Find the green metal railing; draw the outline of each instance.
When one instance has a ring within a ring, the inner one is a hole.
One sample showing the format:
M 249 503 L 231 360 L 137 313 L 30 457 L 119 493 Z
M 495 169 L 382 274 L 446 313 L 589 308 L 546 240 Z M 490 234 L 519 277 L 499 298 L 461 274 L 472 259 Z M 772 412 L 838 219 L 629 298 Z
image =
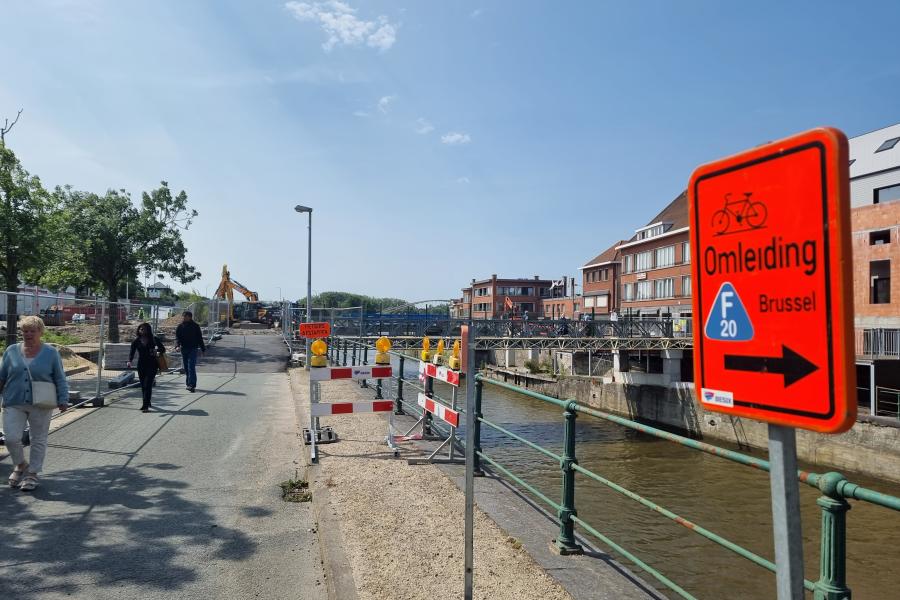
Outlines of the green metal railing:
M 556 512 L 559 530 L 555 543 L 561 554 L 578 554 L 582 551 L 575 536 L 575 525 L 636 565 L 680 597 L 691 599 L 695 597 L 640 558 L 605 535 L 593 526 L 578 517 L 576 507 L 576 473 L 602 485 L 665 517 L 673 522 L 774 573 L 776 568 L 773 562 L 584 467 L 578 464 L 576 452 L 576 421 L 579 414 L 597 418 L 727 460 L 764 471 L 771 469 L 768 461 L 686 437 L 582 405 L 573 400 L 559 399 L 503 382 L 491 379 L 480 374 L 475 377 L 475 472 L 482 475 L 482 461 Z M 846 580 L 846 514 L 850 507 L 848 500 L 857 500 L 900 512 L 900 498 L 865 488 L 848 481 L 841 473 L 831 472 L 820 474 L 798 470 L 798 480 L 822 492 L 816 503 L 821 508 L 820 572 L 818 581 L 804 580 L 804 588 L 814 593 L 814 600 L 847 600 L 852 596 Z M 482 413 L 482 398 L 484 385 L 501 388 L 562 408 L 564 417 L 563 454 L 558 454 L 485 418 Z M 481 425 L 490 428 L 559 463 L 562 477 L 560 502 L 552 499 L 501 463 L 484 452 L 481 446 Z M 417 417 L 423 413 L 416 402 L 409 402 L 403 398 L 404 387 L 408 386 L 427 393 L 437 400 L 449 405 L 447 401 L 434 394 L 429 382 L 424 386 L 404 377 L 405 361 L 420 361 L 415 357 L 392 352 L 400 360 L 397 376 L 390 378 L 395 384 L 395 414 L 405 414 L 408 409 Z M 333 362 L 347 364 L 347 348 L 362 345 L 358 341 L 334 337 L 329 347 Z M 441 426 L 433 422 L 429 426 L 444 433 Z

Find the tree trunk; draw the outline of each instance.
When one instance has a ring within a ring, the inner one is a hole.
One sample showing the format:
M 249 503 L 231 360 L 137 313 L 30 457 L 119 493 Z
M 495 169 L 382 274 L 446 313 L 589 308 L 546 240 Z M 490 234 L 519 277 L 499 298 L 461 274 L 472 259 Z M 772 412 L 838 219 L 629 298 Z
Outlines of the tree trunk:
M 108 298 L 109 304 L 107 309 L 109 328 L 109 342 L 113 343 L 117 343 L 120 341 L 119 332 L 119 315 L 118 296 L 117 290 L 115 285 L 108 286 Z
M 5 337 L 7 346 L 17 343 L 17 324 L 18 318 L 17 311 L 18 297 L 14 292 L 10 294 L 6 294 L 6 324 L 7 328 Z
M 17 343 L 18 311 L 18 298 L 17 294 L 19 271 L 14 268 L 9 270 L 4 274 L 5 284 L 5 288 L 11 292 L 6 294 L 6 326 L 7 328 L 5 337 L 7 346 Z

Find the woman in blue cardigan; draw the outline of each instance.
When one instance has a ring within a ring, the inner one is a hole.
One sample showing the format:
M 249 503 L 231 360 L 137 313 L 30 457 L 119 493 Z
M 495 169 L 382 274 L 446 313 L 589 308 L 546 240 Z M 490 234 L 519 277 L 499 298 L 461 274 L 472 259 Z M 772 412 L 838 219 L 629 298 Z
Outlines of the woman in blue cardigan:
M 55 384 L 57 406 L 61 412 L 68 409 L 68 387 L 64 369 L 58 350 L 41 342 L 44 326 L 43 320 L 35 316 L 27 316 L 20 321 L 23 343 L 12 345 L 4 352 L 0 366 L 0 390 L 3 396 L 3 422 L 7 448 L 15 467 L 9 478 L 9 486 L 26 491 L 34 490 L 38 484 L 38 474 L 42 471 L 53 407 L 34 406 L 32 381 Z M 31 444 L 30 463 L 26 461 L 22 438 L 27 423 L 29 427 Z

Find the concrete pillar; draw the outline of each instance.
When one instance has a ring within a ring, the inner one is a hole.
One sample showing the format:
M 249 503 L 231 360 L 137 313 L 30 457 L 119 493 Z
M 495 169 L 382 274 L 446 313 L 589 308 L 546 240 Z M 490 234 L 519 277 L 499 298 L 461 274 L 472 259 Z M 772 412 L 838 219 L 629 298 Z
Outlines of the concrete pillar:
M 505 367 L 508 368 L 514 365 L 515 362 L 514 357 L 514 350 L 506 347 L 505 352 Z
M 683 358 L 683 350 L 662 350 L 663 368 L 663 375 L 667 383 L 681 382 L 681 362 Z
M 629 370 L 629 353 L 625 350 L 612 350 L 613 366 L 613 376 L 616 382 L 622 382 L 624 377 L 621 375 Z

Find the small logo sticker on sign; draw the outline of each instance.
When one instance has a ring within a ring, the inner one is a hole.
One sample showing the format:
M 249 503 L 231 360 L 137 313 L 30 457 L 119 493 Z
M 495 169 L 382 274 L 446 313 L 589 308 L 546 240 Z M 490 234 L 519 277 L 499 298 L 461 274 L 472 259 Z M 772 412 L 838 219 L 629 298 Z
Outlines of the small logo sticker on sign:
M 702 388 L 702 399 L 705 404 L 711 404 L 728 407 L 733 407 L 734 403 L 733 393 L 728 391 L 716 390 L 706 388 Z

